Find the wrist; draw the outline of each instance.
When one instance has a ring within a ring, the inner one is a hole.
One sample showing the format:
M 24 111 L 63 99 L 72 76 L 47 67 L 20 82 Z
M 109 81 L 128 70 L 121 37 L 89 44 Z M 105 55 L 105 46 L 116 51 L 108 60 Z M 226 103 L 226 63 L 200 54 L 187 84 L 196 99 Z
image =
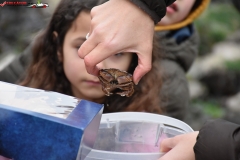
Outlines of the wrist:
M 156 1 L 152 0 L 129 0 L 136 5 L 141 9 L 147 14 L 149 15 L 156 25 L 165 15 L 166 13 L 166 6 L 165 1 L 161 0 Z
M 130 0 L 130 1 L 142 10 L 148 15 L 150 16 L 150 17 L 154 22 L 154 24 L 156 24 L 160 21 L 161 17 L 160 19 L 159 17 L 155 12 L 150 9 L 149 8 L 145 3 L 140 0 Z

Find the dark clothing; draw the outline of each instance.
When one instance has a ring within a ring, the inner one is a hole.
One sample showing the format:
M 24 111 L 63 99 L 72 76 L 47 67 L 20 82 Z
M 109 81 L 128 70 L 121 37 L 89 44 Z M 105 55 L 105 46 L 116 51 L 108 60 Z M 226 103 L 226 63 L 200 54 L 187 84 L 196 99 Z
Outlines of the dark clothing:
M 166 12 L 166 7 L 172 4 L 175 0 L 131 0 L 131 1 L 144 11 L 152 18 L 155 24 L 156 24 L 165 16 Z
M 189 38 L 193 33 L 194 32 L 193 25 L 188 25 L 188 26 L 181 28 L 177 30 L 174 30 L 170 32 L 165 36 L 168 38 L 175 38 L 177 44 L 180 44 Z
M 188 87 L 188 82 L 186 78 L 186 73 L 191 66 L 198 53 L 199 37 L 197 32 L 192 25 L 180 29 L 175 31 L 166 31 L 156 32 L 155 35 L 162 48 L 163 52 L 162 54 L 163 58 L 159 63 L 162 69 L 160 72 L 163 78 L 162 86 L 160 95 L 161 101 L 160 105 L 164 112 L 169 116 L 182 120 L 184 119 L 190 99 Z
M 238 0 L 232 0 L 233 4 L 240 13 L 240 1 Z
M 164 51 L 163 56 L 164 59 L 168 59 L 176 62 L 182 67 L 185 72 L 187 72 L 193 63 L 198 54 L 199 38 L 198 32 L 197 31 L 194 27 L 192 23 L 191 25 L 187 26 L 176 31 L 164 31 L 156 32 L 156 37 L 157 35 L 158 40 Z M 184 30 L 189 30 L 187 31 L 182 31 Z M 189 32 L 188 34 L 185 32 Z
M 240 125 L 235 124 L 227 121 L 218 119 L 219 120 L 216 120 L 208 121 L 199 132 L 199 134 L 197 138 L 197 141 L 194 147 L 194 149 L 196 160 L 240 160 Z

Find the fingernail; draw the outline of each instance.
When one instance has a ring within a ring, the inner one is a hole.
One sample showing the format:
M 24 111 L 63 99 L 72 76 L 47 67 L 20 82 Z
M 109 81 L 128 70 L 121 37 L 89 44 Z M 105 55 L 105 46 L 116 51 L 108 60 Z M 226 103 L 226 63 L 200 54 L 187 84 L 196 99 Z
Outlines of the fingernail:
M 87 33 L 86 37 L 86 41 L 89 37 L 89 33 Z
M 139 81 L 138 81 L 134 84 L 137 85 L 138 85 Z
M 141 79 L 142 78 L 138 78 L 136 81 L 135 85 L 138 85 Z

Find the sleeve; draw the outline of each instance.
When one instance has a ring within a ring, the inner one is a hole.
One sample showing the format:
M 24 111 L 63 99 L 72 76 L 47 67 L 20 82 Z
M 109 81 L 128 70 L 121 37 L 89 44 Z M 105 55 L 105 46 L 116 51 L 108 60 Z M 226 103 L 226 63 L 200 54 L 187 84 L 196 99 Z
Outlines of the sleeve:
M 183 120 L 186 114 L 187 110 L 186 110 L 189 104 L 189 96 L 188 85 L 184 70 L 183 70 L 181 66 L 179 66 L 177 62 L 167 59 L 162 59 L 159 63 L 161 67 L 162 81 L 162 86 L 160 90 L 160 105 L 162 109 L 165 113 L 165 115 L 173 117 L 178 119 Z
M 153 20 L 156 25 L 165 15 L 166 13 L 166 7 L 173 3 L 176 0 L 131 0 L 131 2 L 132 2 L 148 14 Z
M 240 125 L 235 124 L 224 120 L 216 119 L 218 120 L 212 120 L 207 122 L 199 132 L 199 134 L 197 138 L 197 141 L 194 147 L 195 156 L 196 160 L 239 160 L 240 158 Z
M 233 4 L 239 12 L 240 14 L 240 1 L 238 0 L 232 0 Z

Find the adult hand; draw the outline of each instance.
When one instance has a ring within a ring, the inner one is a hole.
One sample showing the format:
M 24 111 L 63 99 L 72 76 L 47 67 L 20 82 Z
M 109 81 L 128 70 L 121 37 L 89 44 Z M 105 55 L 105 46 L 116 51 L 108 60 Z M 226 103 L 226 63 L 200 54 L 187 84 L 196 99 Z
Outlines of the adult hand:
M 199 132 L 197 131 L 195 132 L 193 132 L 176 136 L 172 138 L 164 139 L 162 142 L 160 148 L 162 153 L 163 152 L 167 152 L 164 156 L 159 159 L 160 160 L 195 160 L 195 156 L 193 148 L 196 142 L 196 139 Z
M 83 58 L 86 66 L 87 72 L 94 75 L 98 75 L 99 71 L 97 64 L 102 61 L 108 57 L 117 53 L 124 52 L 135 52 L 138 56 L 138 65 L 135 70 L 133 75 L 133 79 L 136 85 L 142 77 L 144 75 L 151 69 L 152 53 L 152 45 L 154 30 L 154 23 L 150 16 L 128 0 L 111 0 L 103 4 L 93 8 L 91 11 L 91 17 L 92 17 L 90 30 L 89 34 L 89 38 L 84 42 L 78 51 L 78 55 Z

